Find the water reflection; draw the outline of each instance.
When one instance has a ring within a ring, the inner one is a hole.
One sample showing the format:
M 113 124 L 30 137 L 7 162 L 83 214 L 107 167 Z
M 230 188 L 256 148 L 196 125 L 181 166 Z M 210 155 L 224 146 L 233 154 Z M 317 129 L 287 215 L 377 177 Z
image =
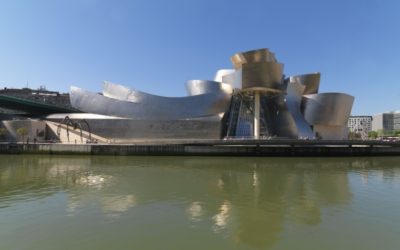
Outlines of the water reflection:
M 120 214 L 135 206 L 136 204 L 136 200 L 134 196 L 135 195 L 114 195 L 116 196 L 104 197 L 101 199 L 102 207 L 104 213 L 112 217 L 119 217 Z
M 67 199 L 65 210 L 68 216 L 80 216 L 80 212 L 101 211 L 102 219 L 112 218 L 118 220 L 125 215 L 132 215 L 135 209 L 148 208 L 152 206 L 174 206 L 177 224 L 180 219 L 179 214 L 185 218 L 191 226 L 209 228 L 210 233 L 222 235 L 236 245 L 267 248 L 274 246 L 281 239 L 287 225 L 303 225 L 313 227 L 320 225 L 324 219 L 324 211 L 334 208 L 339 212 L 351 204 L 355 195 L 350 177 L 353 176 L 366 186 L 373 180 L 399 183 L 400 173 L 399 157 L 385 158 L 246 158 L 134 157 L 83 157 L 3 156 L 0 165 L 0 208 L 9 207 L 28 200 L 38 200 L 60 193 L 66 194 Z M 145 219 L 161 228 L 172 225 L 159 225 L 157 221 L 152 221 L 152 215 L 147 214 Z M 159 208 L 158 213 L 168 213 Z
M 218 232 L 224 229 L 228 226 L 228 222 L 232 208 L 232 207 L 229 201 L 225 200 L 221 205 L 218 210 L 218 213 L 212 217 L 212 218 L 214 222 L 214 227 L 213 227 L 215 232 Z
M 201 221 L 203 214 L 203 209 L 201 203 L 197 201 L 193 201 L 189 206 L 187 210 L 188 215 L 190 220 L 194 221 L 192 222 L 197 222 Z
M 85 176 L 84 176 L 77 180 L 75 184 L 78 185 L 85 186 L 93 188 L 100 189 L 112 178 L 111 176 L 101 175 L 95 175 L 89 174 Z

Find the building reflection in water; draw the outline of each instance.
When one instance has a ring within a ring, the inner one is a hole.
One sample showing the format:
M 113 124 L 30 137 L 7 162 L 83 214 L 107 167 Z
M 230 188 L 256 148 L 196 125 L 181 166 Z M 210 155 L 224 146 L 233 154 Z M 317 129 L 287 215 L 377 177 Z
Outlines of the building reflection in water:
M 187 210 L 188 215 L 190 220 L 194 222 L 198 222 L 202 220 L 203 213 L 203 209 L 201 203 L 202 202 L 195 201 L 190 204 L 188 209 Z
M 134 207 L 136 205 L 136 201 L 135 196 L 130 194 L 131 195 L 118 195 L 107 197 L 102 197 L 101 199 L 102 209 L 105 214 L 111 217 L 118 217 L 123 213 Z
M 144 207 L 150 204 L 168 204 L 181 212 L 191 225 L 207 226 L 212 234 L 220 234 L 238 245 L 267 248 L 274 246 L 281 238 L 286 226 L 294 224 L 312 226 L 319 225 L 324 219 L 323 215 L 325 209 L 346 207 L 351 203 L 354 195 L 351 188 L 349 175 L 354 174 L 367 185 L 369 178 L 379 178 L 383 181 L 394 181 L 400 177 L 400 166 L 398 158 L 236 158 L 146 157 L 50 157 L 26 156 L 19 158 L 5 156 L 0 164 L 0 207 L 10 206 L 19 200 L 30 199 L 40 199 L 61 192 L 66 194 L 67 200 L 66 210 L 68 215 L 75 216 L 85 209 L 100 211 L 104 217 L 117 219 L 138 207 Z
M 220 206 L 218 210 L 218 213 L 213 216 L 212 219 L 214 223 L 213 231 L 218 232 L 228 227 L 229 220 L 231 215 L 230 215 L 232 207 L 229 201 L 225 200 Z

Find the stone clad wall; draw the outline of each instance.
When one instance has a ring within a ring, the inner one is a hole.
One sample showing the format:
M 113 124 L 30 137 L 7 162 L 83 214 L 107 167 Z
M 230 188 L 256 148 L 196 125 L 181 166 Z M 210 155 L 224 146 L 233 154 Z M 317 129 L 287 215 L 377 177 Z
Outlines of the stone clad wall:
M 44 121 L 38 120 L 24 119 L 26 120 L 9 120 L 1 121 L 1 126 L 7 130 L 4 139 L 8 141 L 16 141 L 21 142 L 23 139 L 25 143 L 28 139 L 32 143 L 36 137 L 36 142 L 42 142 L 46 140 L 46 126 Z M 24 128 L 27 130 L 27 134 L 23 137 L 17 132 L 19 128 Z

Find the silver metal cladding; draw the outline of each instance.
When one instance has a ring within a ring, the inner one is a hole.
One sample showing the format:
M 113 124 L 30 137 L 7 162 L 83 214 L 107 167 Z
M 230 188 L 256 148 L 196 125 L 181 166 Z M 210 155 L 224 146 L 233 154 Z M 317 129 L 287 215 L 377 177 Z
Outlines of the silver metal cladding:
M 306 138 L 311 139 L 315 137 L 315 136 L 311 128 L 310 124 L 308 124 L 301 112 L 301 105 L 302 95 L 307 86 L 301 84 L 297 81 L 290 81 L 288 84 L 287 89 L 286 104 L 295 121 L 298 132 L 298 138 Z
M 283 64 L 270 62 L 259 62 L 255 63 L 249 63 L 243 64 L 241 69 L 242 73 L 241 75 L 242 79 L 242 89 L 255 88 L 264 88 L 273 90 L 282 91 L 284 86 L 283 81 Z
M 291 76 L 287 79 L 286 78 L 286 82 L 295 82 L 297 83 L 305 86 L 305 88 L 302 94 L 304 95 L 307 94 L 314 94 L 318 93 L 320 81 L 321 74 L 318 72 L 314 73 L 306 74 Z
M 187 97 L 163 97 L 152 95 L 122 87 L 118 88 L 113 88 L 111 84 L 106 84 L 104 91 L 105 96 L 75 87 L 71 87 L 70 94 L 71 105 L 76 108 L 85 112 L 106 115 L 122 117 L 134 119 L 167 120 L 183 119 L 210 116 L 225 112 L 229 107 L 231 95 L 221 92 L 205 94 Z
M 236 71 L 233 69 L 220 69 L 215 73 L 214 80 L 214 81 L 219 82 L 224 82 L 223 79 L 224 76 L 231 74 Z
M 234 73 L 236 71 L 233 69 L 221 69 L 217 71 L 214 77 L 214 81 L 218 82 L 222 82 L 226 83 L 223 81 L 223 77 L 230 74 Z
M 192 119 L 176 120 L 159 120 L 137 119 L 122 118 L 84 113 L 82 114 L 64 114 L 47 116 L 44 120 L 51 122 L 61 124 L 67 115 L 70 119 L 76 122 L 84 120 L 90 129 L 91 136 L 99 136 L 112 143 L 130 143 L 134 142 L 147 143 L 152 140 L 167 140 L 169 141 L 187 139 L 219 139 L 222 124 L 220 115 Z M 66 130 L 63 134 L 66 136 Z
M 302 110 L 305 118 L 308 123 L 312 125 L 318 124 L 322 125 L 337 126 L 342 126 L 346 125 L 351 112 L 352 106 L 354 101 L 354 97 L 350 95 L 342 93 L 322 93 L 316 94 L 304 95 L 302 99 Z
M 318 94 L 321 76 L 320 72 L 291 76 L 284 79 L 284 65 L 278 62 L 274 54 L 267 48 L 237 53 L 231 57 L 234 69 L 226 69 L 218 70 L 213 81 L 209 80 L 190 80 L 186 82 L 187 97 L 166 97 L 154 95 L 139 91 L 117 84 L 109 82 L 103 82 L 103 95 L 83 90 L 75 87 L 71 87 L 70 96 L 71 105 L 78 110 L 94 114 L 113 116 L 113 120 L 99 117 L 96 121 L 107 120 L 98 130 L 107 135 L 110 129 L 110 136 L 122 136 L 109 125 L 115 120 L 119 125 L 122 131 L 124 124 L 131 124 L 127 127 L 139 129 L 126 138 L 139 138 L 142 134 L 144 138 L 157 137 L 198 138 L 207 137 L 207 126 L 210 126 L 210 138 L 219 138 L 218 133 L 222 136 L 233 137 L 249 137 L 272 138 L 276 137 L 285 138 L 321 139 L 336 138 L 340 139 L 346 137 L 346 131 L 345 127 L 353 105 L 354 97 L 350 95 L 341 93 L 326 93 Z M 179 133 L 173 131 L 181 129 Z
M 277 62 L 274 53 L 270 52 L 267 48 L 262 48 L 264 49 L 250 50 L 252 51 L 241 52 L 236 54 L 231 57 L 231 60 L 235 69 L 237 69 L 241 68 L 243 64 L 247 63 L 268 62 Z
M 223 92 L 228 94 L 232 94 L 233 90 L 233 88 L 228 84 L 227 84 L 220 82 L 205 80 L 190 80 L 186 82 L 186 89 L 189 96 L 199 95 L 208 93 Z
M 240 85 L 240 88 L 244 90 L 253 89 L 262 90 L 262 89 L 274 91 L 284 91 L 283 70 L 284 65 L 277 61 L 274 54 L 267 49 L 252 50 L 235 54 L 231 58 L 233 65 L 236 70 L 236 74 L 231 74 L 232 79 L 229 83 L 236 83 L 233 85 Z

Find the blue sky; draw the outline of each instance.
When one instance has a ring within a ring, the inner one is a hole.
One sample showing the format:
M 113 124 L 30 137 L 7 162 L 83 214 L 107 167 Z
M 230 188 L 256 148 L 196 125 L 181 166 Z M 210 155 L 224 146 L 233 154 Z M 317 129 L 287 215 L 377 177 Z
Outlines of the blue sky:
M 278 60 L 285 64 L 285 75 L 291 75 L 320 71 L 322 75 L 320 92 L 345 92 L 356 96 L 352 114 L 371 114 L 391 110 L 400 110 L 400 82 L 398 78 L 400 71 L 400 1 L 391 0 L 371 1 L 316 0 L 294 1 L 282 0 L 278 1 L 178 0 L 159 1 L 145 0 L 118 1 L 72 0 L 59 1 L 55 0 L 0 0 L 0 87 L 24 87 L 37 88 L 43 84 L 50 90 L 68 91 L 71 84 L 94 91 L 101 91 L 101 84 L 104 79 L 144 91 L 165 96 L 185 96 L 184 82 L 190 79 L 212 79 L 217 69 L 231 67 L 230 56 L 237 52 L 266 47 L 275 52 Z

